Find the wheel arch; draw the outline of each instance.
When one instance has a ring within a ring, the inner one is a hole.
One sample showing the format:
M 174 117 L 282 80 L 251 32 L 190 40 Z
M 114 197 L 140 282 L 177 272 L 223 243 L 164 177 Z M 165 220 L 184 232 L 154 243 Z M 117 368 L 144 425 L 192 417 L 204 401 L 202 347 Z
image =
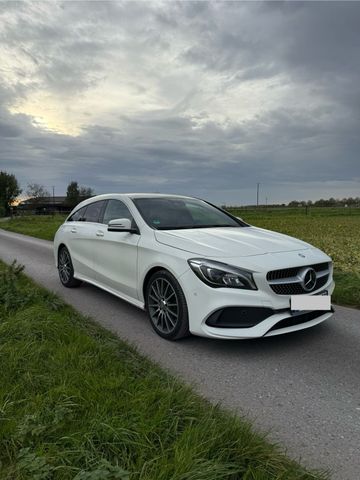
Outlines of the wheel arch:
M 188 308 L 186 298 L 181 286 L 176 275 L 170 269 L 159 265 L 151 267 L 145 276 L 142 287 L 144 299 L 144 306 L 147 311 L 152 326 L 158 335 L 169 340 L 177 340 L 187 336 L 190 334 L 189 325 L 189 319 Z M 168 331 L 159 330 L 159 326 L 156 321 L 151 317 L 150 306 L 148 309 L 146 302 L 146 290 L 149 284 L 151 277 L 158 272 L 166 272 L 168 277 L 172 277 L 175 281 L 166 280 L 171 283 L 172 288 L 175 293 L 177 303 L 176 320 L 172 319 L 173 321 L 172 328 Z
M 66 243 L 61 242 L 57 247 L 56 252 L 56 267 L 58 267 L 58 261 L 60 249 L 63 247 L 68 248 L 65 244 Z
M 165 270 L 166 271 L 170 273 L 172 272 L 168 270 L 168 269 L 162 266 L 158 265 L 159 266 L 153 266 L 146 274 L 144 278 L 142 288 L 142 292 L 144 301 L 144 305 L 146 308 L 146 294 L 145 296 L 147 286 L 150 279 L 153 274 L 159 271 Z

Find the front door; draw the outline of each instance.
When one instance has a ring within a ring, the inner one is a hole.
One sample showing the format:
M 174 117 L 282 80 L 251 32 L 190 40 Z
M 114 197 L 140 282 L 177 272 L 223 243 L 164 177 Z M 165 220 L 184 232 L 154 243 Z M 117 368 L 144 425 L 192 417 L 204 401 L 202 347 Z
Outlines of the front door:
M 137 288 L 137 252 L 140 235 L 126 232 L 108 232 L 107 227 L 110 220 L 122 218 L 127 218 L 134 222 L 133 218 L 127 206 L 120 200 L 110 199 L 108 202 L 104 212 L 102 225 L 98 225 L 94 253 L 94 267 L 96 271 L 97 281 L 104 286 L 116 291 L 118 293 L 133 298 L 138 299 Z

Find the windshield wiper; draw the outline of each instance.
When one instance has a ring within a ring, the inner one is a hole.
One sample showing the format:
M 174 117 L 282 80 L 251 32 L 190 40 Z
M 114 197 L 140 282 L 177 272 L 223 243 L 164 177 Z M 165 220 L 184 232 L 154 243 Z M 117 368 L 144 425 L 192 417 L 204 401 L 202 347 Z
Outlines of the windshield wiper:
M 211 225 L 203 225 L 195 227 L 196 228 L 215 228 L 219 227 L 224 228 L 222 227 L 229 228 L 235 228 L 241 225 L 237 225 L 221 224 L 213 224 Z
M 157 227 L 158 230 L 170 230 L 189 229 L 210 228 L 215 228 L 219 227 L 224 228 L 228 227 L 229 228 L 234 228 L 241 227 L 241 225 L 215 224 L 212 224 L 208 225 L 194 225 L 188 226 L 190 225 L 178 226 L 167 226 Z

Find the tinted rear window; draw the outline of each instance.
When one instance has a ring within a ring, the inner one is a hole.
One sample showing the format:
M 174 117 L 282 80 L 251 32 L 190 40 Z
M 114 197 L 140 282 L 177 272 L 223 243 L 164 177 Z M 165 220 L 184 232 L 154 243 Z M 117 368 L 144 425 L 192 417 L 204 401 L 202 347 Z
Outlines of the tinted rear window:
M 73 214 L 69 217 L 67 221 L 81 221 L 85 212 L 87 207 L 85 207 L 87 206 L 83 207 L 78 210 Z
M 87 222 L 99 222 L 103 207 L 105 202 L 103 201 L 99 201 L 97 202 L 91 203 L 91 204 L 87 206 L 84 216 L 83 220 Z

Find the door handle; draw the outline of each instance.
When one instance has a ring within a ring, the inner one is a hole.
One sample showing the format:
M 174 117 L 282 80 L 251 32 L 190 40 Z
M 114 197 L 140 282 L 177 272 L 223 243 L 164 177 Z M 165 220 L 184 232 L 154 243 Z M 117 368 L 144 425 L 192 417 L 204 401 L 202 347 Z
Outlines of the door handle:
M 104 235 L 104 232 L 100 231 L 97 231 L 96 234 L 96 236 L 101 237 L 105 236 Z
M 70 233 L 77 233 L 77 232 L 76 228 L 72 228 L 70 231 L 72 232 Z

